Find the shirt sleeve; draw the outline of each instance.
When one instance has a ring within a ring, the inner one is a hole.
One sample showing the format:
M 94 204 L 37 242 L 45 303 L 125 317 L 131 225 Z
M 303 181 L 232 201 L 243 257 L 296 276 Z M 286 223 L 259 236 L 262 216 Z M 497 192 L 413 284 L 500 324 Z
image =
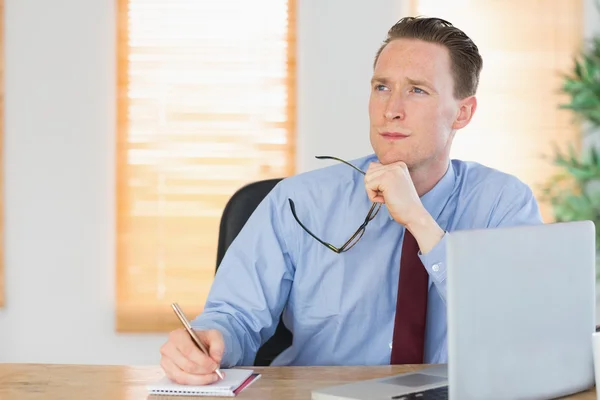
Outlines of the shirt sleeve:
M 280 207 L 277 203 L 275 193 L 281 188 L 279 183 L 259 205 L 228 249 L 219 267 L 202 313 L 192 321 L 192 327 L 198 330 L 217 329 L 224 335 L 225 349 L 221 365 L 226 368 L 238 365 L 252 365 L 258 349 L 275 331 L 293 281 L 294 271 L 284 233 L 282 231 L 279 217 Z
M 522 225 L 533 225 L 543 223 L 537 202 L 530 188 L 520 183 L 517 187 L 511 185 L 504 188 L 499 197 L 491 213 L 486 226 L 488 228 Z M 447 263 L 446 250 L 446 245 L 448 233 L 447 231 L 441 239 L 426 255 L 419 252 L 419 256 L 423 264 L 443 301 L 446 302 L 447 296 L 447 289 L 446 280 L 447 272 L 446 267 Z
M 444 302 L 446 301 L 446 243 L 448 234 L 445 232 L 441 240 L 426 254 L 419 252 L 419 256 L 432 281 Z

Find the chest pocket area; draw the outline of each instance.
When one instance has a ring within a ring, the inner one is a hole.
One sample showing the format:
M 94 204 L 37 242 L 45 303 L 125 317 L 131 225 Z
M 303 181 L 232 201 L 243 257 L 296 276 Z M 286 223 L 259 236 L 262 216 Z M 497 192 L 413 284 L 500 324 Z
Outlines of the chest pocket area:
M 309 260 L 303 265 L 301 270 L 296 270 L 294 281 L 290 294 L 290 304 L 294 313 L 296 321 L 308 322 L 338 316 L 341 310 L 343 295 L 342 290 L 344 279 L 344 263 L 328 255 L 326 255 L 320 263 L 316 257 Z M 340 256 L 332 252 L 332 256 L 338 257 Z

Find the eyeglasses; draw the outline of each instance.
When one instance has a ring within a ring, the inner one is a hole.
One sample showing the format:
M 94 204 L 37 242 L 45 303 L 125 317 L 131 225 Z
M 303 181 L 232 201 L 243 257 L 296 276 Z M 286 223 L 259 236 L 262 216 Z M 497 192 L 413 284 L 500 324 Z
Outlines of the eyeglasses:
M 295 205 L 292 199 L 288 199 L 293 216 L 299 225 L 311 236 L 320 243 L 336 253 L 340 254 L 341 253 L 350 250 L 362 237 L 369 222 L 373 220 L 381 208 L 381 203 L 373 203 L 368 213 L 363 222 L 356 231 L 341 247 L 337 247 L 329 243 L 322 240 L 314 234 L 298 219 L 295 208 Z M 317 159 L 332 159 L 343 163 L 353 168 L 365 176 L 365 172 L 348 162 L 338 158 L 330 156 L 316 156 Z

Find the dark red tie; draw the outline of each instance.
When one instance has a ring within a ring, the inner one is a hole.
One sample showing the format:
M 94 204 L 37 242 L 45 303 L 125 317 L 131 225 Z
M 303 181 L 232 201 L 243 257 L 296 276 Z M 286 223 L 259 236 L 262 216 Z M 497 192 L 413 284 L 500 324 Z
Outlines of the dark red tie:
M 428 287 L 428 274 L 418 255 L 419 249 L 417 241 L 410 232 L 406 229 L 404 237 L 401 255 L 398 291 L 391 356 L 391 364 L 420 364 L 424 362 L 424 348 Z

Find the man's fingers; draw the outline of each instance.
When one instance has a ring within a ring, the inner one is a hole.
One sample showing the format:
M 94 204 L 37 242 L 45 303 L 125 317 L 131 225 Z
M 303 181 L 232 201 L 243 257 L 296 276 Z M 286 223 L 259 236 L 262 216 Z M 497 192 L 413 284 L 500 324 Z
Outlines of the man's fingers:
M 180 329 L 170 333 L 168 342 L 161 349 L 161 353 L 177 364 L 181 369 L 191 373 L 200 373 L 204 374 L 212 372 L 217 368 L 217 364 L 209 357 L 202 352 L 196 345 L 188 333 L 185 329 Z
M 373 162 L 369 164 L 367 171 L 387 170 L 400 168 L 406 170 L 408 169 L 407 165 L 403 162 L 402 161 L 398 161 L 393 163 L 384 165 L 378 162 Z
M 177 343 L 177 349 L 180 354 L 189 361 L 194 363 L 198 368 L 196 371 L 190 371 L 188 372 L 205 373 L 209 373 L 214 371 L 218 366 L 216 362 L 207 355 L 206 355 L 190 340 L 189 342 L 185 342 Z
M 367 186 L 367 194 L 371 202 L 385 203 L 385 200 L 382 194 L 379 190 L 375 189 L 373 189 Z
M 382 184 L 382 180 L 381 175 L 385 173 L 385 170 L 381 170 L 379 171 L 374 171 L 367 174 L 364 179 L 366 189 L 369 194 L 369 198 L 373 201 L 373 196 L 379 195 L 380 196 L 382 195 L 383 189 L 381 186 Z
M 161 351 L 164 358 L 169 360 L 180 369 L 188 373 L 193 374 L 204 374 L 212 372 L 212 371 L 202 367 L 195 362 L 191 360 L 179 351 L 179 350 L 175 345 L 171 343 L 167 343 Z
M 385 166 L 377 162 L 371 162 L 368 167 L 366 172 L 379 170 L 380 169 L 384 168 Z
M 168 378 L 179 384 L 192 385 L 205 385 L 215 382 L 220 379 L 214 371 L 218 368 L 224 352 L 224 343 L 222 335 L 217 331 L 196 331 L 201 341 L 209 350 L 212 357 L 203 353 L 196 345 L 187 331 L 183 329 L 179 329 L 170 333 L 168 341 L 160 348 L 161 357 L 161 366 Z
M 371 202 L 376 203 L 380 203 L 385 204 L 385 200 L 384 197 L 378 194 L 369 194 L 369 198 Z M 372 193 L 374 193 L 373 191 Z
M 205 385 L 216 382 L 219 378 L 216 373 L 204 374 L 205 375 L 192 374 L 182 370 L 169 358 L 163 357 L 160 364 L 166 375 L 173 382 L 184 385 Z
M 368 184 L 380 179 L 381 176 L 386 173 L 386 169 L 382 169 L 378 170 L 368 171 L 364 178 L 365 183 Z

